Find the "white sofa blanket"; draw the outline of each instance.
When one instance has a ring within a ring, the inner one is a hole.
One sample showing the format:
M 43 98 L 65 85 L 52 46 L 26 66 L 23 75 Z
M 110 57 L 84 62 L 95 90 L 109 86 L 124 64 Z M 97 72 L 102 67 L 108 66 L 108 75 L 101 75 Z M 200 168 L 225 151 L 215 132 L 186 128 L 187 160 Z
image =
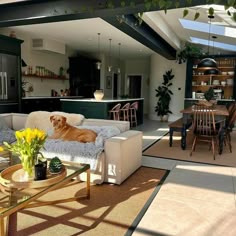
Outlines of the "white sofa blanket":
M 82 143 L 75 141 L 65 141 L 58 139 L 47 139 L 45 143 L 44 148 L 40 151 L 49 158 L 60 155 L 60 158 L 66 161 L 75 161 L 81 163 L 90 164 L 91 171 L 97 169 L 99 155 L 100 155 L 104 149 L 105 140 L 116 135 L 120 134 L 120 130 L 116 127 L 112 126 L 79 126 L 76 128 L 86 128 L 95 131 L 97 135 L 95 142 L 87 143 Z

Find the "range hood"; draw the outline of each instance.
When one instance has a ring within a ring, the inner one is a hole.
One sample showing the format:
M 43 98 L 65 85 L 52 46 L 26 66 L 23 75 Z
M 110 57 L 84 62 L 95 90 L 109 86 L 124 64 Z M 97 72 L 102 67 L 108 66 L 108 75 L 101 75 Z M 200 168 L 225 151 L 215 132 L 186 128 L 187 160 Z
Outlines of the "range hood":
M 32 39 L 32 48 L 33 50 L 42 51 L 50 52 L 54 53 L 65 54 L 65 44 L 62 43 L 54 40 L 39 38 L 36 38 Z

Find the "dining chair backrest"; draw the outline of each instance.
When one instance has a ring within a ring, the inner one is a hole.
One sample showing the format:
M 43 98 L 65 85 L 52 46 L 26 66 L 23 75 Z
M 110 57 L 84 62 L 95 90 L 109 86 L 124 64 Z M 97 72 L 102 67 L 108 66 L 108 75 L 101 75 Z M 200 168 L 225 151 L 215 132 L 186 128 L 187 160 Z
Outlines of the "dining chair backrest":
M 199 105 L 195 105 L 194 108 L 194 116 L 193 129 L 194 133 L 203 136 L 211 136 L 216 134 L 215 119 L 213 108 L 205 106 Z
M 233 128 L 236 120 L 236 110 L 235 108 L 233 112 L 232 110 L 232 112 L 231 116 L 230 116 L 228 121 L 227 128 L 231 130 L 231 132 Z
M 228 109 L 229 115 L 229 117 L 230 119 L 233 113 L 236 109 L 236 102 L 233 102 L 229 105 Z

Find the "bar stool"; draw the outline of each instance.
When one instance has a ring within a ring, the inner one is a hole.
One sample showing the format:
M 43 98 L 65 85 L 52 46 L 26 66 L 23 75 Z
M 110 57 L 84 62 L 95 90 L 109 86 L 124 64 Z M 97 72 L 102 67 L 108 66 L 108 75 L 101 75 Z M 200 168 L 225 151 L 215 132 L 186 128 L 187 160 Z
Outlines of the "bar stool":
M 138 108 L 138 102 L 136 101 L 137 102 L 133 102 L 130 106 L 130 110 L 129 108 L 130 112 L 130 121 L 131 127 L 135 126 L 133 127 L 137 126 L 137 113 L 136 115 Z
M 116 120 L 120 120 L 120 110 L 121 104 L 120 103 L 116 104 L 109 112 L 111 117 L 111 119 Z
M 127 121 L 129 121 L 129 113 L 130 103 L 126 103 L 120 110 L 120 120 Z

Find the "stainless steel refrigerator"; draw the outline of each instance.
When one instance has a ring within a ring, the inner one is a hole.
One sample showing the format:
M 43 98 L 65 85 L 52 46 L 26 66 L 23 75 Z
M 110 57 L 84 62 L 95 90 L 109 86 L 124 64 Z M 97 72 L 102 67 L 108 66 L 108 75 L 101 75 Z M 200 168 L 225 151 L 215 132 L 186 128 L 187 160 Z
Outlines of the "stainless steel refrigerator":
M 19 57 L 15 55 L 0 53 L 0 112 L 17 112 L 19 109 L 19 70 L 18 72 L 19 64 L 18 66 L 19 61 Z

